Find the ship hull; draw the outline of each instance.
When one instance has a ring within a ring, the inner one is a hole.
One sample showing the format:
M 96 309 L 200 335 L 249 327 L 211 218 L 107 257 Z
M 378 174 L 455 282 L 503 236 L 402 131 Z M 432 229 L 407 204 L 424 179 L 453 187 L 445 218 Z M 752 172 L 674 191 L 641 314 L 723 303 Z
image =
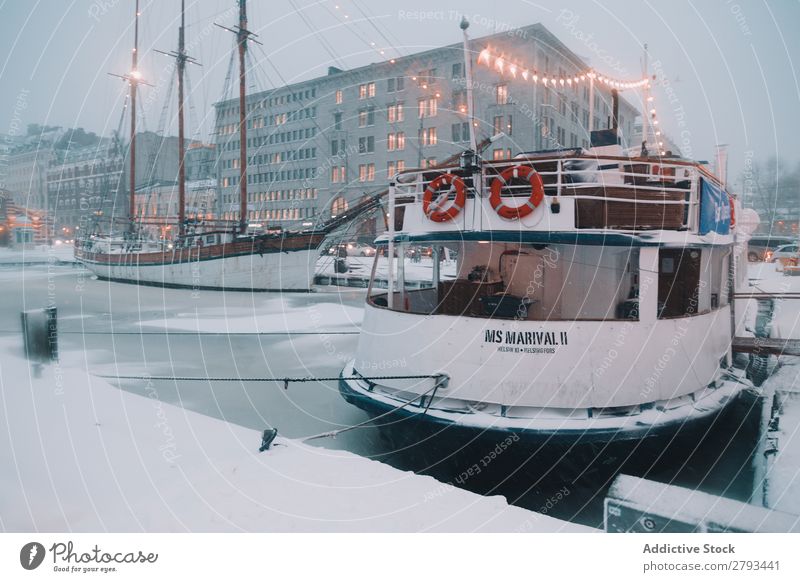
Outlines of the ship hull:
M 339 383 L 340 394 L 349 403 L 363 410 L 371 417 L 392 450 L 412 456 L 422 454 L 430 464 L 453 462 L 462 466 L 465 459 L 502 457 L 513 465 L 534 460 L 537 467 L 564 464 L 577 464 L 583 467 L 600 465 L 609 470 L 622 468 L 652 468 L 663 462 L 673 461 L 678 456 L 692 454 L 698 445 L 738 399 L 743 386 L 735 382 L 727 382 L 701 403 L 693 403 L 682 410 L 673 410 L 658 417 L 613 419 L 571 427 L 565 422 L 558 426 L 529 419 L 512 419 L 492 420 L 411 405 L 400 407 L 404 404 L 371 392 L 347 377 L 352 373 L 351 363 L 343 371 Z
M 76 249 L 76 258 L 100 279 L 133 284 L 202 290 L 257 291 L 283 291 L 306 292 L 311 290 L 320 237 L 298 241 L 283 239 L 279 241 L 239 241 L 232 243 L 181 249 L 152 253 L 97 253 Z

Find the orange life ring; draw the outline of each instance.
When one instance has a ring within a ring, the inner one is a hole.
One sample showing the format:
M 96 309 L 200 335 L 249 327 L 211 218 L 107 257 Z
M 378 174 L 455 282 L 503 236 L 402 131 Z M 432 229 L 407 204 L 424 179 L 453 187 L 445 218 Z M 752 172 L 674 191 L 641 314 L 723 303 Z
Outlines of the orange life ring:
M 730 227 L 734 227 L 736 223 L 735 217 L 734 198 L 729 193 L 730 217 Z
M 503 218 L 511 220 L 521 219 L 531 214 L 544 198 L 544 188 L 541 176 L 530 166 L 522 166 L 518 165 L 506 169 L 494 179 L 491 185 L 491 192 L 489 201 L 494 210 Z M 506 206 L 502 199 L 502 189 L 508 185 L 508 181 L 516 178 L 528 180 L 531 186 L 531 194 L 525 203 L 516 207 Z
M 429 184 L 423 195 L 423 211 L 428 218 L 435 222 L 446 222 L 452 220 L 464 208 L 466 200 L 466 189 L 463 180 L 454 174 L 446 173 L 438 176 L 433 180 Z M 444 186 L 448 186 L 455 188 L 456 196 L 452 204 L 445 211 L 438 202 L 433 201 L 439 195 L 439 191 Z

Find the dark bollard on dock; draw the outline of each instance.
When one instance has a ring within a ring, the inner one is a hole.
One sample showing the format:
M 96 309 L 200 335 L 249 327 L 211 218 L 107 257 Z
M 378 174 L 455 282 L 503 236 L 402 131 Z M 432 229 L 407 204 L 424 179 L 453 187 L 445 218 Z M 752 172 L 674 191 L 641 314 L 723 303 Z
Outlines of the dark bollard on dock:
M 26 359 L 41 364 L 58 360 L 58 340 L 57 307 L 48 307 L 43 309 L 31 310 L 21 312 L 21 320 L 24 350 Z

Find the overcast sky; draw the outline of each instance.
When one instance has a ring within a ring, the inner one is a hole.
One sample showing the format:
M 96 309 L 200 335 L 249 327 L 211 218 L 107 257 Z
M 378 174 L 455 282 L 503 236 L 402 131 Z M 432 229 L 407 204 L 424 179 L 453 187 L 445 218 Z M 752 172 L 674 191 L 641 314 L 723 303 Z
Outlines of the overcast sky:
M 442 0 L 249 0 L 250 24 L 265 46 L 252 49 L 261 67 L 257 89 L 318 76 L 334 63 L 349 68 L 459 41 L 458 12 L 470 17 L 473 38 L 510 27 L 540 22 L 597 69 L 619 77 L 623 70 L 638 78 L 643 43 L 648 43 L 651 58 L 665 83 L 654 91 L 662 126 L 692 158 L 712 159 L 715 143 L 730 143 L 732 179 L 750 155 L 759 160 L 777 152 L 791 161 L 800 160 L 800 73 L 797 66 L 800 59 L 800 0 L 750 1 L 707 0 L 658 2 L 613 0 L 577 2 Z M 0 133 L 8 133 L 10 126 L 31 123 L 79 126 L 108 136 L 119 123 L 124 84 L 106 73 L 129 71 L 134 0 L 0 0 Z M 236 17 L 236 0 L 186 0 L 189 50 L 203 66 L 190 68 L 192 124 L 207 139 L 212 104 L 222 96 L 233 40 L 231 34 L 212 25 L 214 21 L 231 25 Z M 155 87 L 143 89 L 146 129 L 157 130 L 169 84 L 170 60 L 151 49 L 174 50 L 180 0 L 142 0 L 140 51 L 142 72 Z

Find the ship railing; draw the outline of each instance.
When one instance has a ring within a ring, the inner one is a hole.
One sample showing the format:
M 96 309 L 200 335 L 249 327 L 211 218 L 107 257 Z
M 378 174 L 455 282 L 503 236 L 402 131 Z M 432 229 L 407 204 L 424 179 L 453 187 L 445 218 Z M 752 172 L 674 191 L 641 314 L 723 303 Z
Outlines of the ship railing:
M 455 173 L 464 179 L 468 199 L 489 196 L 492 184 L 499 174 L 508 168 L 520 165 L 533 166 L 542 179 L 546 197 L 568 197 L 576 202 L 578 215 L 583 217 L 583 227 L 618 228 L 613 222 L 613 214 L 628 215 L 641 212 L 643 221 L 652 223 L 660 213 L 665 220 L 655 221 L 666 229 L 695 231 L 699 220 L 699 181 L 701 177 L 714 180 L 713 176 L 692 162 L 663 158 L 604 157 L 589 155 L 543 157 L 522 155 L 509 160 L 484 163 L 480 177 L 467 175 L 457 166 L 410 170 L 397 176 L 395 202 L 397 207 L 420 202 L 429 183 L 441 173 Z M 529 197 L 531 186 L 521 181 L 505 186 L 503 196 Z M 590 219 L 597 216 L 599 211 L 605 217 L 612 216 L 612 224 L 593 224 Z

